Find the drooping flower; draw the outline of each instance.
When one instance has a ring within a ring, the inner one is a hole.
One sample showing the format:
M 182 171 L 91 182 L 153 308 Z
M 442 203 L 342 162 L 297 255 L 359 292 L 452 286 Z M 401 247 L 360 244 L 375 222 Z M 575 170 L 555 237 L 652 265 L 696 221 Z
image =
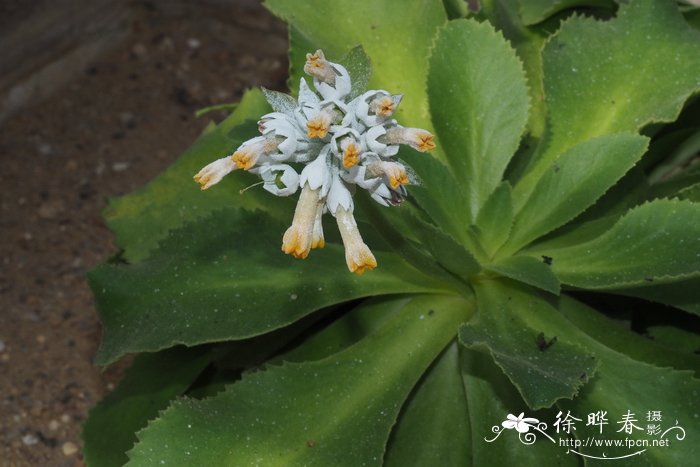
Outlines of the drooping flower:
M 300 82 L 298 99 L 266 90 L 266 97 L 275 111 L 261 117 L 258 124 L 261 135 L 245 142 L 231 155 L 213 162 L 202 169 L 194 178 L 204 190 L 219 182 L 224 176 L 238 168 L 260 175 L 264 189 L 278 196 L 289 196 L 302 189 L 291 224 L 283 236 L 282 251 L 297 258 L 306 258 L 313 248 L 322 248 L 325 244 L 321 219 L 324 213 L 329 212 L 335 217 L 344 245 L 347 265 L 350 271 L 360 274 L 377 266 L 376 259 L 362 238 L 354 218 L 353 195 L 358 187 L 366 190 L 375 201 L 385 206 L 397 206 L 408 195 L 404 186 L 411 182 L 407 168 L 395 158 L 402 143 L 422 152 L 434 149 L 433 135 L 423 129 L 402 127 L 393 117 L 403 97 L 383 90 L 371 90 L 348 99 L 353 90 L 350 75 L 342 65 L 328 61 L 319 49 L 313 54 L 307 54 L 304 71 L 313 78 L 314 93 L 303 77 Z

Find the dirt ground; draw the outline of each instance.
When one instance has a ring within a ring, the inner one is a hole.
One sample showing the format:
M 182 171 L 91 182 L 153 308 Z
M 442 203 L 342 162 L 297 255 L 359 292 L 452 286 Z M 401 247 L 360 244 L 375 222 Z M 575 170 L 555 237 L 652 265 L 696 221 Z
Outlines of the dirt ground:
M 130 39 L 84 70 L 67 88 L 0 124 L 0 342 L 0 466 L 82 466 L 80 431 L 89 409 L 119 380 L 119 366 L 104 371 L 91 363 L 99 341 L 100 327 L 84 274 L 116 250 L 100 214 L 108 198 L 128 193 L 152 179 L 194 141 L 211 117 L 195 119 L 194 110 L 212 104 L 236 101 L 247 87 L 259 85 L 281 90 L 287 73 L 285 26 L 260 7 L 231 12 L 229 17 L 217 18 L 188 14 L 181 16 L 166 15 L 145 3 L 138 7 Z

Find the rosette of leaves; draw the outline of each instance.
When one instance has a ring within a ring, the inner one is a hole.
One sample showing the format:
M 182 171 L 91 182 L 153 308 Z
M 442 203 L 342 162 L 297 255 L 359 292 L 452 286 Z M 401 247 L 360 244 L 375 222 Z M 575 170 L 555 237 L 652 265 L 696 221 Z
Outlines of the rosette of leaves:
M 260 90 L 249 90 L 226 121 L 212 125 L 176 163 L 140 191 L 112 201 L 104 214 L 123 253 L 89 274 L 105 332 L 96 363 L 107 365 L 130 353 L 139 353 L 120 385 L 93 410 L 83 432 L 88 465 L 268 465 L 433 465 L 582 464 L 584 459 L 545 440 L 526 447 L 515 437 L 502 436 L 492 445 L 483 441 L 509 412 L 551 421 L 559 410 L 584 419 L 572 436 L 583 438 L 599 429 L 584 426 L 586 413 L 608 411 L 611 438 L 644 438 L 645 432 L 621 433 L 614 421 L 626 412 L 660 411 L 686 429 L 686 438 L 616 463 L 642 465 L 690 465 L 698 455 L 700 390 L 697 328 L 700 299 L 699 111 L 693 96 L 700 88 L 700 39 L 693 10 L 681 12 L 673 1 L 643 0 L 620 2 L 489 0 L 472 13 L 460 1 L 338 0 L 331 9 L 325 1 L 267 0 L 266 6 L 290 24 L 290 87 L 298 84 L 305 52 L 320 48 L 355 74 L 353 80 L 406 95 L 397 117 L 405 124 L 432 130 L 439 146 L 432 154 L 400 153 L 422 180 L 400 208 L 386 209 L 356 197 L 358 220 L 380 267 L 360 277 L 345 271 L 338 237 L 303 262 L 279 253 L 279 240 L 292 215 L 294 200 L 272 199 L 262 189 L 238 193 L 253 180 L 249 174 L 234 173 L 214 189 L 200 193 L 190 175 L 256 134 L 255 120 L 270 109 Z M 606 448 L 606 457 L 628 454 L 627 449 Z

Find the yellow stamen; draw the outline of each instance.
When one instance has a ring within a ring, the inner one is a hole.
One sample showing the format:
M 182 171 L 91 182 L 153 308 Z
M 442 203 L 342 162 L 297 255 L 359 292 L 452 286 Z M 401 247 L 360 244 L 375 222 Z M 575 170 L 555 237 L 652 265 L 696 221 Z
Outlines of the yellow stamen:
M 391 98 L 387 96 L 381 98 L 377 104 L 377 109 L 376 114 L 383 117 L 391 116 L 394 112 L 395 108 L 395 104 Z
M 359 158 L 360 154 L 356 144 L 353 142 L 348 144 L 344 151 L 343 156 L 343 166 L 348 169 L 354 166 L 359 162 Z
M 393 173 L 388 176 L 390 185 L 392 189 L 396 190 L 402 185 L 408 184 L 409 180 L 407 175 L 405 171 L 398 171 Z
M 197 183 L 201 185 L 200 189 L 203 191 L 204 190 L 208 189 L 210 186 L 210 182 L 212 178 L 211 175 L 204 175 L 200 176 L 195 174 L 194 179 Z
M 307 53 L 306 56 L 306 65 L 311 66 L 309 67 L 319 68 L 323 66 L 321 62 L 322 58 L 323 60 L 323 55 L 321 51 L 317 51 L 317 52 L 313 54 Z
M 329 123 L 328 118 L 324 115 L 319 115 L 307 121 L 307 134 L 309 138 L 323 138 L 327 135 L 329 128 Z
M 287 254 L 289 254 L 298 259 L 305 259 L 308 255 L 311 247 L 306 240 L 307 235 L 298 228 L 298 226 L 292 225 L 285 233 L 283 237 L 282 251 Z
M 236 165 L 246 171 L 250 169 L 256 164 L 257 158 L 250 152 L 244 149 L 243 150 L 234 152 L 235 153 L 231 156 Z
M 434 142 L 434 138 L 432 134 L 426 132 L 418 135 L 418 141 L 416 149 L 421 152 L 426 152 L 436 148 L 436 146 Z

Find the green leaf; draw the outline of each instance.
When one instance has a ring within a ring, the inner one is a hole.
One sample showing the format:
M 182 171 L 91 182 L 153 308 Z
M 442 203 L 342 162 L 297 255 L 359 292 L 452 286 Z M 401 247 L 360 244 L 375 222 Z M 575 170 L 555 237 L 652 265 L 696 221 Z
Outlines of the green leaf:
M 628 466 L 692 465 L 700 454 L 700 445 L 691 441 L 700 437 L 700 426 L 697 421 L 697 408 L 700 404 L 700 381 L 693 378 L 691 372 L 660 368 L 635 360 L 624 354 L 613 350 L 595 339 L 571 326 L 569 338 L 580 338 L 599 359 L 599 369 L 592 381 L 581 392 L 580 396 L 572 401 L 564 401 L 559 405 L 584 421 L 577 424 L 576 437 L 586 440 L 590 435 L 597 438 L 643 440 L 659 439 L 659 435 L 650 437 L 646 432 L 648 411 L 660 411 L 662 416 L 660 424 L 663 432 L 677 422 L 685 431 L 685 441 L 676 440 L 676 430 L 665 435 L 670 445 L 663 447 L 648 446 L 637 448 L 596 447 L 580 448 L 586 454 L 601 457 L 603 452 L 607 458 L 628 455 L 644 449 L 642 454 L 614 463 Z M 600 410 L 607 411 L 608 425 L 604 427 L 604 434 L 600 435 L 598 426 L 585 426 L 585 416 Z M 644 430 L 634 430 L 630 435 L 621 430 L 620 418 L 629 411 L 635 415 L 636 424 Z M 563 296 L 558 307 L 567 314 L 567 308 L 581 306 L 572 300 Z M 597 336 L 607 336 L 607 328 L 598 329 Z M 610 459 L 593 465 L 610 465 Z
M 669 305 L 688 312 L 700 315 L 700 277 L 694 277 L 694 278 L 678 280 L 674 282 L 662 284 L 658 284 L 648 283 L 643 286 L 622 288 L 612 291 L 617 294 L 642 298 L 655 302 Z
M 547 250 L 543 254 L 552 258 L 552 268 L 562 283 L 589 289 L 612 289 L 671 282 L 700 272 L 700 205 L 688 201 L 668 200 L 656 200 L 631 210 L 606 232 L 593 240 L 569 247 Z
M 611 0 L 519 0 L 523 22 L 527 25 L 532 25 L 541 22 L 559 12 L 575 7 L 604 7 L 613 10 L 615 7 L 615 2 Z
M 437 159 L 428 154 L 422 154 L 410 149 L 403 149 L 399 154 L 418 175 L 422 184 L 409 186 L 409 196 L 416 201 L 429 217 L 444 231 L 448 233 L 465 246 L 470 245 L 466 239 L 466 230 L 464 226 L 468 224 L 469 220 L 464 210 L 453 208 L 457 206 L 466 206 L 467 199 L 448 168 Z
M 280 252 L 279 247 L 285 227 L 260 212 L 252 213 L 229 209 L 218 211 L 207 218 L 172 232 L 149 258 L 136 265 L 103 265 L 90 272 L 90 280 L 104 328 L 103 340 L 96 358 L 99 364 L 110 363 L 126 353 L 157 350 L 179 343 L 188 345 L 251 337 L 283 327 L 320 308 L 355 298 L 380 294 L 442 290 L 443 284 L 418 272 L 393 254 L 377 254 L 379 268 L 360 277 L 347 271 L 342 248 L 332 243 L 322 250 L 314 250 L 307 261 L 298 261 Z
M 456 20 L 449 23 L 439 34 L 430 59 L 428 85 L 431 112 L 439 141 L 444 147 L 448 162 L 459 184 L 466 186 L 469 204 L 460 209 L 467 209 L 468 217 L 473 223 L 479 211 L 493 191 L 501 182 L 505 168 L 516 150 L 528 117 L 528 98 L 525 77 L 520 61 L 503 37 L 487 23 L 479 23 L 474 20 Z
M 687 164 L 689 160 L 696 158 L 700 150 L 700 131 L 697 130 L 690 133 L 687 138 L 682 141 L 673 151 L 665 155 L 664 159 L 655 167 L 649 177 L 650 183 L 657 183 L 667 177 L 675 170 Z
M 545 91 L 549 126 L 547 140 L 540 145 L 540 153 L 526 175 L 515 187 L 514 200 L 521 206 L 538 181 L 558 156 L 579 143 L 608 133 L 635 132 L 651 122 L 668 122 L 676 119 L 686 99 L 700 88 L 700 83 L 697 78 L 700 74 L 700 36 L 686 24 L 673 2 L 654 0 L 631 0 L 620 5 L 617 18 L 604 22 L 582 17 L 575 17 L 564 22 L 560 30 L 547 44 L 543 52 L 545 76 Z
M 539 259 L 528 256 L 515 256 L 506 258 L 497 262 L 484 266 L 485 270 L 491 271 L 503 276 L 541 289 L 557 295 L 560 293 L 560 283 L 556 276 L 552 271 L 550 266 L 545 263 L 543 259 Z
M 479 16 L 487 19 L 497 30 L 501 31 L 506 39 L 512 44 L 523 63 L 527 79 L 531 105 L 528 126 L 528 130 L 532 137 L 537 138 L 541 137 L 545 129 L 546 115 L 544 101 L 542 49 L 548 36 L 546 29 L 541 27 L 526 27 L 520 18 L 518 0 L 482 0 Z
M 401 405 L 420 377 L 433 360 L 453 338 L 457 325 L 468 317 L 473 305 L 464 299 L 435 296 L 417 297 L 375 333 L 344 351 L 320 361 L 269 368 L 249 375 L 217 396 L 201 401 L 186 399 L 176 402 L 159 418 L 138 434 L 140 441 L 130 453 L 130 466 L 177 465 L 253 465 L 278 466 L 381 465 L 386 442 Z
M 369 335 L 374 333 L 387 321 L 402 310 L 411 298 L 398 298 L 394 296 L 384 296 L 369 299 L 357 306 L 342 317 L 336 320 L 326 328 L 313 335 L 298 346 L 274 359 L 271 363 L 284 362 L 301 362 L 324 359 L 358 342 Z
M 511 232 L 513 221 L 513 204 L 511 196 L 511 187 L 508 182 L 504 182 L 499 185 L 486 202 L 477 217 L 476 224 L 479 243 L 490 257 L 505 243 Z
M 524 466 L 555 465 L 565 467 L 574 467 L 580 465 L 575 457 L 567 454 L 565 449 L 559 448 L 540 434 L 534 445 L 525 445 L 515 433 L 502 433 L 497 439 L 493 428 L 501 428 L 501 424 L 510 413 L 516 415 L 525 412 L 527 417 L 535 416 L 542 421 L 552 418 L 551 411 L 541 411 L 531 412 L 514 386 L 489 356 L 472 350 L 462 348 L 460 354 L 463 382 L 468 403 L 468 410 L 472 435 L 472 451 L 473 465 L 480 466 L 520 465 Z
M 126 453 L 136 442 L 136 432 L 146 426 L 149 420 L 155 418 L 159 412 L 167 407 L 171 400 L 182 395 L 209 363 L 212 355 L 204 348 L 189 349 L 178 347 L 153 354 L 145 354 L 137 357 L 115 390 L 110 393 L 95 407 L 91 410 L 83 429 L 82 435 L 85 445 L 83 452 L 88 466 L 117 467 L 124 465 L 128 460 Z
M 261 90 L 271 108 L 276 112 L 280 112 L 289 115 L 293 115 L 294 110 L 297 106 L 297 100 L 285 93 L 267 89 L 263 87 Z
M 683 352 L 689 354 L 694 354 L 692 358 L 694 360 L 699 359 L 698 350 L 700 350 L 700 335 L 694 332 L 671 325 L 660 325 L 647 327 L 647 332 L 652 339 L 661 345 L 678 352 Z M 696 376 L 699 374 L 696 370 Z
M 456 342 L 446 349 L 425 374 L 405 404 L 389 441 L 384 467 L 427 466 L 434 465 L 467 467 L 472 465 L 471 458 L 471 436 L 465 395 L 460 373 L 459 347 Z
M 463 246 L 459 244 L 448 235 L 438 228 L 417 218 L 416 216 L 408 215 L 406 217 L 415 234 L 420 240 L 421 244 L 429 250 L 433 257 L 442 267 L 461 278 L 465 279 L 477 273 L 481 270 L 481 266 L 477 261 Z
M 397 113 L 397 119 L 404 125 L 431 129 L 425 87 L 428 51 L 433 37 L 439 27 L 445 23 L 446 16 L 440 0 L 416 0 L 407 8 L 404 0 L 388 0 L 380 2 L 372 0 L 335 0 L 331 9 L 326 0 L 310 0 L 303 2 L 291 0 L 265 0 L 265 6 L 290 24 L 293 31 L 303 31 L 303 34 L 293 34 L 292 47 L 313 45 L 324 50 L 326 57 L 335 62 L 355 45 L 361 44 L 372 61 L 373 72 L 369 87 L 387 90 L 391 92 L 405 94 Z M 301 51 L 292 50 L 292 57 L 303 56 Z
M 450 19 L 461 18 L 466 16 L 469 12 L 469 8 L 467 2 L 469 0 L 443 0 L 444 7 L 447 14 Z
M 700 347 L 700 337 L 695 335 L 695 347 L 685 351 L 674 348 L 668 348 L 655 342 L 649 338 L 633 332 L 623 327 L 618 323 L 595 310 L 583 304 L 564 297 L 565 306 L 560 308 L 561 313 L 579 329 L 610 349 L 624 354 L 630 357 L 656 366 L 671 367 L 681 370 L 687 369 L 695 372 L 696 376 L 700 375 L 700 356 L 691 354 Z
M 255 126 L 249 124 L 239 128 L 233 139 L 228 137 L 228 133 L 247 119 L 255 119 L 268 112 L 269 108 L 260 90 L 246 92 L 234 113 L 214 130 L 202 136 L 172 165 L 146 186 L 128 195 L 111 200 L 104 212 L 105 219 L 115 236 L 115 243 L 124 249 L 124 257 L 129 261 L 138 261 L 143 259 L 171 229 L 175 229 L 188 222 L 199 219 L 218 209 L 228 206 L 265 209 L 282 209 L 286 204 L 282 201 L 268 202 L 271 195 L 263 190 L 249 190 L 243 197 L 238 194 L 240 189 L 250 184 L 250 173 L 234 172 L 217 185 L 202 193 L 192 178 L 201 168 L 216 159 L 231 153 L 245 140 L 255 135 Z
M 504 249 L 506 253 L 512 253 L 536 239 L 571 220 L 589 207 L 630 170 L 645 152 L 648 138 L 634 134 L 612 134 L 592 139 L 580 144 L 565 152 L 543 175 L 515 219 L 512 235 Z
M 548 407 L 561 398 L 572 398 L 596 370 L 596 362 L 594 356 L 583 350 L 578 341 L 563 339 L 557 334 L 559 329 L 548 324 L 548 312 L 537 305 L 541 300 L 534 290 L 522 287 L 514 283 L 505 283 L 486 279 L 474 285 L 479 313 L 475 318 L 461 327 L 459 333 L 460 342 L 468 347 L 490 354 L 498 365 L 518 389 L 528 406 L 534 409 Z
M 341 59 L 341 63 L 345 66 L 350 76 L 352 84 L 352 88 L 350 93 L 347 98 L 348 101 L 364 93 L 366 90 L 372 74 L 372 68 L 370 59 L 365 52 L 362 46 L 358 45 L 350 50 L 345 57 Z

